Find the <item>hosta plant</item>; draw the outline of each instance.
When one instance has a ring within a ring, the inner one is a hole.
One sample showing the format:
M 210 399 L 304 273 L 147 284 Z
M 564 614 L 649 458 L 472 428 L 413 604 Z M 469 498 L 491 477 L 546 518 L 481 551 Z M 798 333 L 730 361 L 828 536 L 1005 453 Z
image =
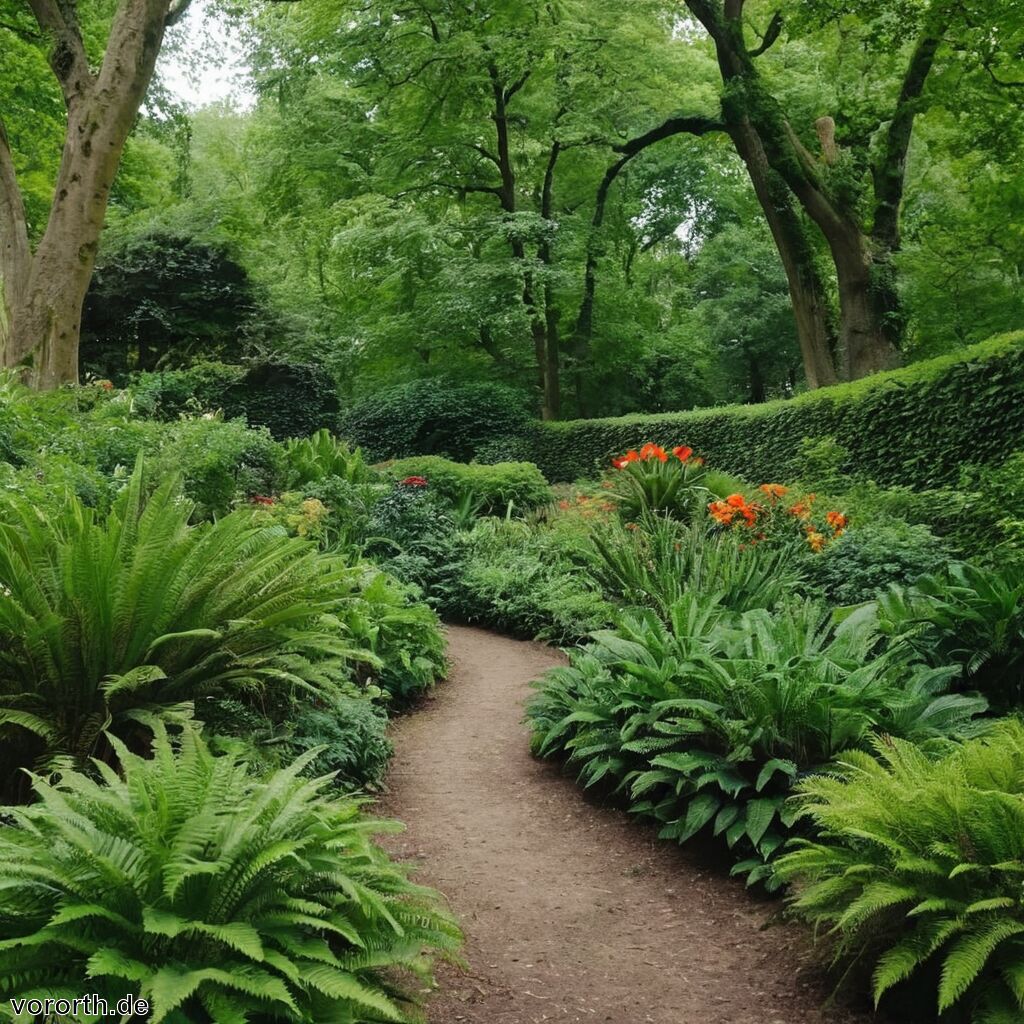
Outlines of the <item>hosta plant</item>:
M 878 613 L 881 626 L 897 643 L 912 645 L 928 659 L 961 665 L 965 685 L 982 690 L 994 704 L 1009 709 L 1024 703 L 1024 570 L 1019 563 L 1010 562 L 1003 566 L 990 568 L 968 563 L 954 563 L 946 572 L 924 576 L 911 588 L 892 587 L 878 598 Z
M 680 445 L 669 451 L 654 443 L 647 443 L 638 450 L 632 449 L 612 459 L 614 474 L 611 478 L 612 488 L 610 494 L 617 501 L 624 519 L 635 520 L 644 514 L 659 513 L 685 519 L 691 518 L 699 508 L 701 498 L 711 493 L 702 485 L 707 473 L 702 459 L 694 456 L 692 449 Z
M 82 760 L 105 750 L 104 730 L 124 733 L 141 712 L 165 713 L 212 692 L 262 694 L 264 701 L 299 689 L 313 695 L 333 692 L 351 663 L 376 657 L 348 640 L 338 618 L 350 569 L 276 527 L 260 528 L 246 509 L 209 524 L 189 526 L 191 506 L 169 481 L 147 496 L 141 463 L 109 515 L 102 518 L 73 498 L 56 514 L 45 518 L 27 503 L 9 506 L 0 529 L 0 769 L 9 774 L 28 757 L 45 765 L 55 754 Z
M 943 693 L 952 672 L 908 663 L 894 655 L 872 657 L 877 641 L 869 623 L 852 623 L 836 631 L 822 606 L 803 602 L 774 616 L 760 609 L 739 616 L 724 611 L 718 598 L 691 594 L 671 607 L 666 624 L 651 611 L 625 614 L 617 631 L 597 633 L 591 645 L 544 679 L 528 709 L 535 733 L 534 748 L 541 755 L 565 754 L 586 786 L 605 781 L 626 797 L 633 811 L 661 822 L 661 836 L 683 843 L 703 831 L 722 837 L 737 858 L 736 873 L 773 887 L 770 863 L 789 833 L 794 811 L 785 803 L 795 779 L 804 773 L 824 770 L 843 751 L 866 744 L 879 731 L 934 741 L 970 730 L 972 717 L 984 709 L 985 701 Z
M 0 831 L 0 1018 L 11 1018 L 11 999 L 99 995 L 112 1007 L 128 992 L 148 1000 L 152 1024 L 206 1024 L 332 1021 L 359 1024 L 420 1019 L 397 983 L 401 972 L 421 986 L 429 980 L 431 960 L 456 949 L 459 931 L 433 892 L 414 885 L 373 841 L 374 833 L 395 830 L 392 824 L 364 820 L 358 802 L 326 796 L 329 777 L 311 780 L 300 773 L 316 751 L 264 779 L 253 776 L 244 760 L 213 756 L 195 731 L 187 728 L 176 746 L 158 725 L 150 759 L 130 754 L 114 737 L 122 774 L 99 762 L 100 779 L 69 771 L 54 784 L 35 777 L 36 804 L 5 810 Z
M 287 488 L 294 489 L 332 477 L 337 477 L 351 484 L 363 484 L 371 482 L 376 475 L 364 459 L 361 449 L 351 450 L 346 443 L 336 438 L 324 427 L 310 437 L 292 439 L 285 445 L 286 475 Z
M 802 840 L 775 865 L 778 878 L 794 883 L 793 908 L 833 944 L 837 963 L 865 962 L 873 965 L 873 985 L 876 1002 L 896 987 L 930 988 L 926 1001 L 945 1019 L 968 1019 L 979 1024 L 1020 1024 L 1024 1013 L 1024 726 L 1016 719 L 1001 722 L 990 735 L 966 743 L 937 761 L 909 742 L 886 738 L 875 740 L 875 757 L 865 752 L 847 752 L 834 773 L 805 779 L 798 788 L 801 809 L 818 831 L 818 838 Z

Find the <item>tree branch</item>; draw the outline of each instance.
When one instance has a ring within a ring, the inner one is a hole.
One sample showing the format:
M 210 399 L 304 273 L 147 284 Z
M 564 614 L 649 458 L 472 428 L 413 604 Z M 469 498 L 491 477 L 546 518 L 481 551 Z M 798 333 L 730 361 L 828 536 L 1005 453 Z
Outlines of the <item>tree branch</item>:
M 726 125 L 720 120 L 699 115 L 694 116 L 677 116 L 671 117 L 657 127 L 624 143 L 613 146 L 613 150 L 630 158 L 659 141 L 680 134 L 690 134 L 700 136 L 713 132 L 726 131 Z
M 776 11 L 771 20 L 764 34 L 761 38 L 761 42 L 759 46 L 754 49 L 748 51 L 748 55 L 752 58 L 759 57 L 769 49 L 778 39 L 784 24 L 784 20 L 781 12 Z
M 27 0 L 43 35 L 52 38 L 52 45 L 48 56 L 50 66 L 61 88 L 66 104 L 70 104 L 90 91 L 93 81 L 74 7 L 68 0 Z

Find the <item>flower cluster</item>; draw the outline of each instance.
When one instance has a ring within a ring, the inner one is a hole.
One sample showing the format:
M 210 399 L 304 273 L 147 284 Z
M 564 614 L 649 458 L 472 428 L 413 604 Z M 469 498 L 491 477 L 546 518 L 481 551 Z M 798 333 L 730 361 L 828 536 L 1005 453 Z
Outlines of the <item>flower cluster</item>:
M 249 499 L 254 504 L 265 506 L 272 506 L 276 504 L 276 500 L 274 497 L 261 495 L 254 495 Z
M 780 484 L 764 483 L 757 488 L 767 499 L 766 505 L 749 500 L 741 494 L 730 495 L 727 499 L 711 502 L 708 506 L 708 512 L 712 519 L 724 526 L 744 525 L 757 531 L 749 543 L 767 540 L 770 534 L 777 537 L 792 536 L 791 528 L 785 528 L 784 521 L 795 519 L 800 524 L 805 541 L 814 552 L 821 552 L 827 544 L 842 535 L 848 524 L 846 515 L 838 511 L 829 511 L 824 518 L 824 523 L 814 522 L 815 494 L 809 494 L 783 509 L 782 501 L 788 493 L 788 488 Z
M 424 488 L 428 486 L 428 480 L 422 476 L 413 475 L 406 478 L 400 482 L 402 486 L 417 488 Z
M 670 454 L 661 446 L 648 442 L 638 451 L 632 448 L 623 455 L 612 459 L 612 465 L 617 469 L 622 470 L 632 463 L 648 462 L 654 460 L 663 463 L 669 462 Z M 700 466 L 704 464 L 704 460 L 699 457 L 693 458 L 693 451 L 690 447 L 681 445 L 673 448 L 670 455 L 683 463 L 689 462 L 693 465 Z

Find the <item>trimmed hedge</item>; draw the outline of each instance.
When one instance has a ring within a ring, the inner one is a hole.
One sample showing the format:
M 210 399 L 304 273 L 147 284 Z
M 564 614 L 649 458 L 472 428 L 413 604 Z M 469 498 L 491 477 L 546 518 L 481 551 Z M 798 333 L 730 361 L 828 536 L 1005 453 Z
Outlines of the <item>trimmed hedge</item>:
M 803 438 L 834 436 L 849 454 L 840 470 L 857 479 L 871 479 L 883 485 L 904 485 L 916 488 L 939 487 L 956 483 L 964 463 L 998 464 L 1024 445 L 1024 332 L 1014 332 L 950 355 L 856 381 L 757 406 L 724 407 L 676 413 L 533 424 L 528 434 L 530 458 L 553 483 L 588 477 L 603 469 L 612 455 L 651 440 L 662 445 L 688 444 L 717 468 L 755 481 L 798 480 L 802 470 L 801 449 Z
M 393 386 L 356 405 L 343 415 L 340 434 L 380 460 L 425 455 L 437 455 L 468 463 L 485 447 L 493 454 L 495 440 L 525 435 L 531 426 L 523 395 L 501 384 L 478 381 L 464 382 L 438 376 Z M 501 461 L 490 457 L 485 461 Z
M 421 476 L 427 479 L 429 489 L 450 503 L 455 503 L 467 492 L 471 491 L 475 499 L 483 503 L 482 514 L 504 514 L 510 501 L 518 511 L 534 509 L 551 501 L 551 493 L 547 482 L 536 466 L 527 462 L 506 462 L 486 465 L 457 463 L 437 456 L 420 456 L 395 461 L 388 466 L 388 472 L 398 480 L 413 476 Z

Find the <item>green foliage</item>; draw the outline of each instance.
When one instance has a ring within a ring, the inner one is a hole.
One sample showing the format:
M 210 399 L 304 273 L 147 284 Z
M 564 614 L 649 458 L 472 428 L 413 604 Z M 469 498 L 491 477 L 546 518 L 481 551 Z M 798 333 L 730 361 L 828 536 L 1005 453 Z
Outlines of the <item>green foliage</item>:
M 368 565 L 362 568 L 356 591 L 345 605 L 340 618 L 348 636 L 370 655 L 359 674 L 361 681 L 376 684 L 399 703 L 406 702 L 430 688 L 443 674 L 446 667 L 445 642 L 437 615 L 417 597 L 416 591 L 399 584 L 386 573 Z
M 438 588 L 438 601 L 445 616 L 458 621 L 485 625 L 516 636 L 530 638 L 539 637 L 558 643 L 571 643 L 610 622 L 614 611 L 590 580 L 587 568 L 594 555 L 586 536 L 559 522 L 532 525 L 514 520 L 482 519 L 460 542 L 458 571 Z
M 876 740 L 876 757 L 862 752 L 845 753 L 835 773 L 810 777 L 800 784 L 802 812 L 820 833 L 816 839 L 802 840 L 776 863 L 777 877 L 795 883 L 794 911 L 828 935 L 841 962 L 865 960 L 874 966 L 873 986 L 876 1001 L 907 981 L 915 986 L 915 1004 L 925 1000 L 940 1012 L 959 1007 L 966 1018 L 983 1024 L 1014 1024 L 1024 1011 L 1024 909 L 1021 898 L 1021 878 L 1024 873 L 1024 726 L 1012 719 L 998 725 L 990 736 L 968 742 L 936 762 L 910 743 L 889 739 Z
M 123 377 L 129 370 L 182 367 L 197 359 L 238 358 L 244 346 L 244 329 L 255 312 L 255 302 L 248 276 L 223 245 L 201 241 L 190 234 L 149 228 L 142 232 L 108 232 L 84 305 L 80 357 L 82 373 L 107 378 Z
M 805 438 L 834 437 L 849 453 L 849 461 L 840 468 L 849 475 L 883 484 L 928 488 L 954 483 L 966 463 L 998 463 L 1022 446 L 1024 439 L 1024 336 L 1018 333 L 995 339 L 955 354 L 882 374 L 858 382 L 809 392 L 793 399 L 756 406 L 698 410 L 684 413 L 536 424 L 533 428 L 533 459 L 550 481 L 563 481 L 589 475 L 614 454 L 649 440 L 670 446 L 681 436 L 718 468 L 756 480 L 800 479 L 800 453 Z
M 724 608 L 739 612 L 774 607 L 795 590 L 800 582 L 800 572 L 787 551 L 774 550 L 766 545 L 751 545 L 733 531 L 710 531 L 704 519 L 684 527 L 669 519 L 656 517 L 643 520 L 639 529 L 625 529 L 617 525 L 594 531 L 593 540 L 598 556 L 590 570 L 601 590 L 628 605 L 650 607 L 667 617 L 672 606 L 690 591 L 717 597 Z
M 1024 556 L 1024 457 L 1024 451 L 1017 451 L 999 466 L 970 465 L 964 468 L 959 486 L 971 496 L 968 516 L 961 522 L 958 537 L 961 543 L 980 553 L 984 552 L 997 559 L 1010 559 L 1021 560 Z
M 470 462 L 479 447 L 491 440 L 523 433 L 528 421 L 522 395 L 506 387 L 488 383 L 463 383 L 443 378 L 415 380 L 386 390 L 346 411 L 341 433 L 379 458 L 385 459 L 436 454 L 462 462 Z
M 879 622 L 896 643 L 912 646 L 934 664 L 958 664 L 962 669 L 963 685 L 980 690 L 997 706 L 1017 709 L 1024 701 L 1024 567 L 1013 562 L 994 569 L 968 563 L 955 563 L 945 572 L 923 577 L 910 590 L 894 587 L 879 596 L 877 606 Z
M 336 383 L 321 367 L 278 360 L 254 360 L 242 365 L 199 363 L 189 369 L 140 374 L 133 380 L 132 391 L 140 411 L 158 419 L 175 419 L 184 412 L 214 412 L 222 410 L 226 418 L 244 418 L 251 427 L 266 427 L 275 439 L 306 437 L 323 428 L 334 430 L 337 426 L 339 407 Z
M 670 607 L 666 622 L 648 610 L 623 614 L 615 631 L 595 633 L 593 643 L 537 684 L 538 693 L 528 707 L 537 753 L 566 755 L 587 787 L 603 782 L 626 796 L 632 811 L 662 823 L 660 836 L 683 843 L 703 831 L 723 838 L 738 860 L 733 872 L 773 888 L 770 863 L 788 834 L 794 817 L 785 801 L 798 774 L 825 769 L 842 751 L 863 745 L 875 731 L 927 740 L 961 733 L 986 705 L 982 700 L 942 694 L 954 670 L 928 669 L 895 651 L 874 658 L 878 639 L 871 624 L 860 621 L 835 630 L 824 607 L 810 602 L 787 607 L 774 616 L 762 609 L 738 615 L 726 612 L 718 597 L 692 592 Z
M 474 463 L 466 464 L 456 462 L 437 456 L 422 456 L 398 460 L 388 465 L 388 472 L 397 480 L 420 476 L 428 481 L 428 489 L 453 507 L 471 494 L 480 514 L 505 514 L 510 507 L 517 513 L 532 510 L 551 501 L 551 493 L 546 480 L 534 464 L 526 462 L 505 462 L 483 465 Z
M 350 660 L 374 657 L 351 647 L 336 616 L 339 587 L 349 570 L 319 555 L 308 542 L 287 538 L 281 530 L 257 527 L 247 513 L 238 512 L 213 523 L 190 528 L 191 505 L 180 497 L 173 479 L 146 496 L 140 463 L 112 512 L 104 519 L 71 498 L 59 515 L 48 517 L 23 502 L 12 505 L 0 527 L 0 637 L 0 724 L 5 775 L 31 756 L 47 763 L 59 754 L 80 760 L 102 751 L 105 729 L 129 736 L 140 713 L 173 714 L 204 694 L 307 691 L 314 694 L 334 692 Z
M 258 780 L 236 757 L 213 757 L 195 731 L 186 730 L 176 748 L 158 727 L 150 759 L 133 755 L 115 740 L 122 776 L 102 765 L 102 781 L 67 771 L 56 784 L 34 778 L 35 805 L 6 811 L 0 833 L 0 982 L 6 1017 L 10 998 L 46 993 L 55 997 L 96 993 L 113 1006 L 128 991 L 149 1001 L 153 1023 L 337 1020 L 359 1024 L 416 1019 L 409 997 L 396 986 L 396 971 L 410 976 L 418 988 L 428 980 L 432 960 L 455 949 L 460 934 L 434 893 L 414 885 L 372 840 L 373 833 L 394 830 L 392 825 L 362 819 L 358 803 L 326 796 L 330 777 L 309 781 L 302 772 L 319 752 L 313 749 L 287 769 Z
M 706 485 L 707 472 L 700 460 L 690 458 L 691 450 L 678 448 L 670 455 L 656 445 L 644 444 L 638 454 L 634 449 L 612 461 L 616 469 L 609 479 L 612 485 L 611 496 L 617 503 L 624 518 L 635 521 L 646 515 L 666 515 L 685 520 L 691 519 L 700 513 L 710 493 Z
M 853 527 L 824 548 L 818 557 L 807 560 L 806 567 L 810 580 L 821 588 L 830 601 L 841 606 L 857 604 L 872 600 L 878 592 L 894 584 L 905 586 L 925 575 L 940 570 L 951 558 L 950 550 L 927 527 L 909 525 L 897 519 L 886 523 L 877 522 Z
M 318 483 L 329 477 L 339 478 L 349 484 L 365 484 L 375 480 L 375 475 L 363 458 L 360 449 L 350 450 L 347 444 L 335 438 L 325 427 L 308 438 L 294 438 L 285 445 L 286 472 L 285 477 L 286 488 L 293 489 L 303 487 L 311 483 Z

